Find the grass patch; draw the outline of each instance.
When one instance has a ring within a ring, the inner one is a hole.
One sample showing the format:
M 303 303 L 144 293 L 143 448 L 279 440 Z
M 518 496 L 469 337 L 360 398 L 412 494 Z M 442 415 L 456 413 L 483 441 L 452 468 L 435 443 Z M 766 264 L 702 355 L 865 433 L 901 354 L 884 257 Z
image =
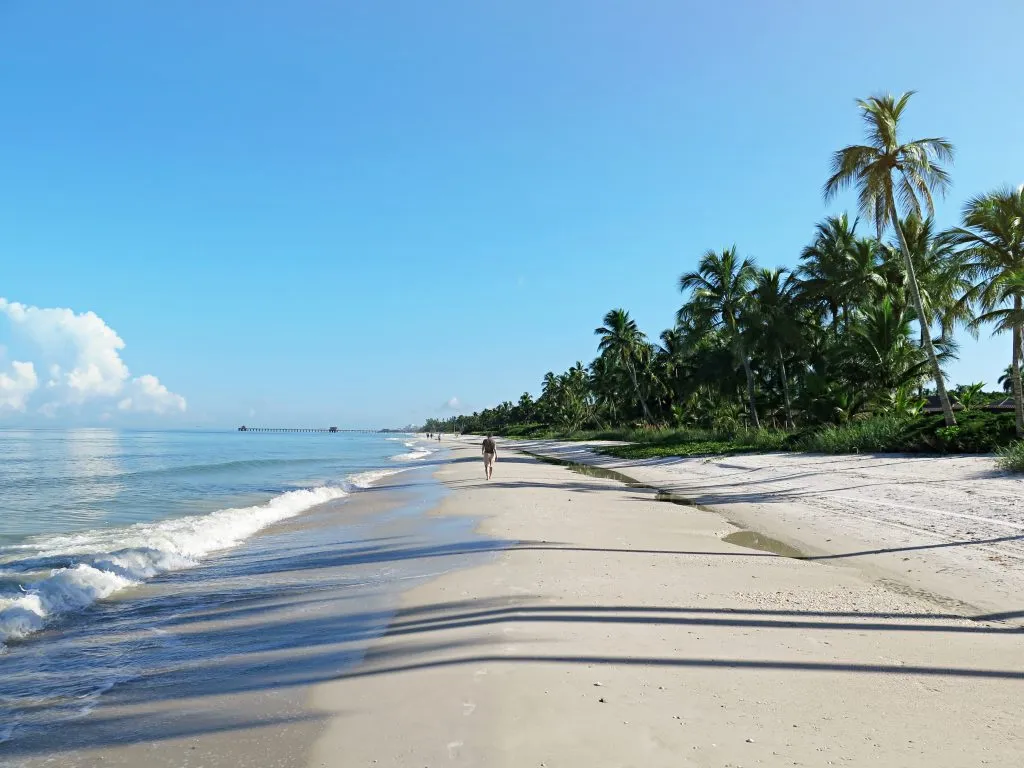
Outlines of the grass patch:
M 1011 444 L 999 450 L 999 457 L 997 461 L 999 467 L 1012 472 L 1024 473 L 1024 439 Z
M 849 453 L 898 451 L 903 444 L 903 435 L 908 425 L 908 420 L 891 417 L 877 417 L 838 426 L 827 426 L 816 431 L 795 435 L 789 446 L 790 450 L 836 454 Z
M 801 451 L 834 454 L 866 453 L 987 454 L 1000 452 L 1002 466 L 1014 469 L 1014 462 L 1024 462 L 1024 450 L 1016 440 L 1013 414 L 972 410 L 958 413 L 956 427 L 945 427 L 942 414 L 931 414 L 914 418 L 879 416 L 854 421 L 843 425 L 821 427 L 794 432 L 771 429 L 730 431 L 692 428 L 624 428 L 582 431 L 569 433 L 541 425 L 522 425 L 509 430 L 505 436 L 521 439 L 587 440 L 612 440 L 630 443 L 622 446 L 605 446 L 597 449 L 599 453 L 625 459 L 638 459 L 782 451 Z
M 640 459 L 677 456 L 719 455 L 751 452 L 784 450 L 792 435 L 778 430 L 749 430 L 731 434 L 699 429 L 665 430 L 659 435 L 650 435 L 644 440 L 623 446 L 608 446 L 597 449 L 599 453 L 626 459 Z
M 748 452 L 801 451 L 834 454 L 873 453 L 983 454 L 1000 452 L 1004 466 L 1010 468 L 1014 461 L 1024 461 L 1024 448 L 1009 448 L 1016 438 L 1013 414 L 971 411 L 957 414 L 958 425 L 946 428 L 941 414 L 912 418 L 882 416 L 792 433 L 769 429 L 741 431 L 733 434 L 706 430 L 668 430 L 661 433 L 641 435 L 629 445 L 602 447 L 598 452 L 624 459 L 639 459 L 675 456 L 726 455 Z

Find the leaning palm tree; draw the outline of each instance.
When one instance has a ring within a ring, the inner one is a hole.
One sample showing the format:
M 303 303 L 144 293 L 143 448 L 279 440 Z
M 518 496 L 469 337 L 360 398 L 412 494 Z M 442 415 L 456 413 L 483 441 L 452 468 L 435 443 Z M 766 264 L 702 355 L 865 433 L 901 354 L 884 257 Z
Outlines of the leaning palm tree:
M 707 251 L 699 262 L 697 271 L 682 275 L 679 282 L 681 291 L 690 291 L 689 301 L 680 310 L 677 318 L 681 324 L 692 323 L 698 327 L 722 329 L 735 354 L 742 363 L 746 379 L 751 422 L 756 429 L 760 427 L 755 398 L 755 389 L 749 354 L 740 326 L 740 315 L 744 305 L 749 299 L 749 290 L 755 278 L 755 264 L 750 258 L 740 261 L 734 246 L 717 253 L 712 250 Z
M 972 287 L 967 272 L 965 254 L 956 250 L 953 232 L 935 232 L 933 218 L 922 219 L 913 213 L 901 221 L 901 227 L 911 253 L 923 306 L 928 316 L 937 322 L 943 337 L 951 337 L 956 325 L 964 326 L 976 339 L 977 333 L 971 308 L 959 299 Z
M 643 412 L 645 420 L 649 423 L 653 422 L 645 399 L 642 394 L 637 375 L 637 364 L 644 361 L 650 350 L 646 338 L 628 312 L 622 309 L 613 309 L 605 315 L 602 326 L 595 329 L 594 333 L 600 337 L 599 350 L 625 369 L 629 376 Z
M 909 91 L 896 98 L 890 95 L 873 97 L 857 102 L 867 127 L 868 144 L 847 146 L 833 155 L 831 176 L 824 185 L 823 193 L 827 202 L 842 190 L 851 186 L 857 189 L 860 212 L 875 223 L 879 241 L 888 226 L 892 226 L 899 240 L 905 264 L 906 280 L 921 328 L 921 342 L 928 359 L 946 424 L 951 426 L 956 423 L 940 364 L 931 339 L 929 315 L 925 313 L 912 258 L 900 221 L 900 209 L 922 216 L 922 209 L 934 215 L 933 193 L 944 194 L 950 184 L 949 173 L 938 163 L 953 161 L 953 145 L 945 138 L 925 138 L 901 144 L 898 135 L 899 121 L 914 91 Z
M 1014 190 L 1004 189 L 967 201 L 963 216 L 964 227 L 952 229 L 952 234 L 967 259 L 966 270 L 975 283 L 964 295 L 965 302 L 976 304 L 981 311 L 974 324 L 995 323 L 995 333 L 1010 331 L 1012 343 L 1012 362 L 1008 371 L 1015 402 L 1016 426 L 1018 436 L 1024 437 L 1024 397 L 1022 393 L 1021 366 L 1024 355 L 1024 185 Z

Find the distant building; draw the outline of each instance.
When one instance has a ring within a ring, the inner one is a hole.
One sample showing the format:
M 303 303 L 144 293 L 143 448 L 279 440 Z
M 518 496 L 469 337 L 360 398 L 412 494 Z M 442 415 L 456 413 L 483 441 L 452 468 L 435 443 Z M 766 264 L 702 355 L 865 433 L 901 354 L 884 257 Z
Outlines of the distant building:
M 931 395 L 926 398 L 926 402 L 922 410 L 925 413 L 942 413 L 942 407 L 938 395 Z M 951 399 L 952 411 L 963 411 L 964 409 L 962 404 Z
M 1009 397 L 997 402 L 992 402 L 982 407 L 982 410 L 994 412 L 1011 412 L 1015 410 L 1014 398 Z
M 998 401 L 991 402 L 984 405 L 977 406 L 974 410 L 980 410 L 999 413 L 1014 411 L 1014 401 L 1012 396 Z M 943 412 L 937 395 L 927 396 L 927 401 L 922 410 L 925 413 L 934 414 Z M 963 405 L 952 399 L 952 409 L 957 412 L 965 410 Z
M 248 428 L 244 425 L 243 425 L 238 428 L 238 431 L 248 431 Z

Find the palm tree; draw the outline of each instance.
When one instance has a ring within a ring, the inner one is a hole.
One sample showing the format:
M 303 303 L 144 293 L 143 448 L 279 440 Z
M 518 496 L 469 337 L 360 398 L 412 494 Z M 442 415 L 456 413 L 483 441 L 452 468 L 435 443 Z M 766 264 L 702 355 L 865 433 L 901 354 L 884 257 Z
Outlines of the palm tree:
M 635 321 L 631 319 L 628 312 L 622 309 L 613 309 L 605 315 L 602 326 L 595 329 L 594 333 L 600 336 L 599 350 L 620 365 L 627 371 L 647 422 L 651 424 L 652 420 L 646 401 L 641 391 L 637 376 L 636 367 L 638 362 L 643 362 L 650 349 L 645 336 L 639 329 Z
M 893 303 L 890 298 L 885 298 L 882 302 L 865 308 L 862 319 L 853 326 L 848 348 L 849 364 L 853 380 L 859 381 L 861 389 L 885 400 L 898 392 L 916 385 L 927 376 L 929 362 L 922 349 L 913 342 L 910 332 L 910 319 L 913 313 L 909 308 Z
M 983 401 L 985 382 L 977 382 L 967 385 L 962 385 L 954 390 L 955 396 L 965 410 L 973 410 Z
M 850 256 L 856 241 L 856 221 L 851 225 L 845 213 L 838 216 L 831 216 L 816 225 L 816 234 L 812 243 L 804 248 L 800 257 L 802 262 L 799 273 L 803 281 L 803 291 L 811 298 L 824 304 L 828 311 L 833 330 L 837 332 L 841 313 L 845 316 L 848 305 L 844 284 L 848 277 Z
M 945 138 L 927 138 L 900 144 L 898 136 L 899 121 L 914 91 L 909 91 L 896 98 L 890 95 L 873 97 L 857 102 L 866 123 L 868 144 L 847 146 L 833 154 L 832 174 L 825 184 L 823 191 L 826 202 L 848 186 L 856 186 L 861 214 L 875 222 L 879 241 L 890 224 L 898 236 L 905 263 L 907 283 L 921 328 L 921 341 L 928 358 L 946 423 L 950 427 L 956 422 L 937 355 L 930 334 L 930 317 L 925 311 L 910 250 L 900 223 L 900 208 L 922 217 L 922 201 L 929 216 L 934 214 L 933 192 L 944 194 L 950 183 L 948 173 L 938 162 L 952 162 L 954 146 Z
M 963 212 L 963 227 L 952 230 L 952 234 L 967 259 L 966 271 L 975 282 L 964 296 L 966 302 L 977 304 L 982 312 L 975 320 L 975 324 L 994 323 L 996 333 L 1009 331 L 1011 335 L 1012 363 L 1008 371 L 1015 401 L 1016 428 L 1018 436 L 1024 437 L 1024 399 L 1022 395 L 1021 364 L 1024 357 L 1024 250 L 1024 185 L 1015 190 L 1003 189 L 969 200 Z
M 663 382 L 670 394 L 673 401 L 677 406 L 683 399 L 682 387 L 687 361 L 688 348 L 685 330 L 678 326 L 662 331 L 659 337 L 660 343 L 656 352 L 659 368 Z
M 739 260 L 734 246 L 717 253 L 712 250 L 707 251 L 699 262 L 697 271 L 682 275 L 679 282 L 681 291 L 690 291 L 690 299 L 679 312 L 679 323 L 695 322 L 698 327 L 722 329 L 744 369 L 751 420 L 755 428 L 761 428 L 756 406 L 754 381 L 748 352 L 740 328 L 739 320 L 742 309 L 749 297 L 749 290 L 755 275 L 755 264 L 749 259 Z
M 783 269 L 772 269 L 762 268 L 756 274 L 750 300 L 745 307 L 747 316 L 745 320 L 759 342 L 778 363 L 786 417 L 786 425 L 789 430 L 795 428 L 789 386 L 789 380 L 785 363 L 785 351 L 790 351 L 799 344 L 801 337 L 801 323 L 797 307 L 801 285 L 794 275 Z
M 854 240 L 847 257 L 847 270 L 844 281 L 841 286 L 845 299 L 855 308 L 873 300 L 882 298 L 889 288 L 881 269 L 879 243 L 874 238 L 865 237 Z
M 619 376 L 620 370 L 607 356 L 598 356 L 591 362 L 590 367 L 589 385 L 595 401 L 595 415 L 604 414 L 612 425 L 619 422 Z
M 998 383 L 1002 388 L 1004 393 L 1011 394 L 1014 390 L 1014 385 L 1013 380 L 1014 374 L 1014 370 L 1012 365 L 1006 367 L 998 379 Z
M 971 287 L 967 274 L 964 255 L 956 251 L 953 233 L 947 232 L 934 233 L 933 218 L 922 219 L 914 213 L 902 220 L 901 226 L 913 260 L 923 306 L 929 317 L 938 321 L 942 337 L 949 338 L 957 325 L 965 326 L 976 338 L 977 332 L 972 322 L 974 318 L 970 306 L 960 300 Z

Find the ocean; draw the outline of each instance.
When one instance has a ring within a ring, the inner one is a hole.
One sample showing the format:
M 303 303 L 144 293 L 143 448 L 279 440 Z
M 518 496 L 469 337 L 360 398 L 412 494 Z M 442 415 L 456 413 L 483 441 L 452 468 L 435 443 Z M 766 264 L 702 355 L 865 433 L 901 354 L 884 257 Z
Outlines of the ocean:
M 108 691 L 136 680 L 159 672 L 161 683 L 196 686 L 186 673 L 200 658 L 220 659 L 239 652 L 240 636 L 254 655 L 273 647 L 316 643 L 316 632 L 293 620 L 281 622 L 273 637 L 211 632 L 200 640 L 179 629 L 198 611 L 221 610 L 258 599 L 291 608 L 330 588 L 349 587 L 351 594 L 380 595 L 381 584 L 428 574 L 395 544 L 413 535 L 441 546 L 473 539 L 465 524 L 430 520 L 424 513 L 444 493 L 429 471 L 445 447 L 410 436 L 331 433 L 262 433 L 83 429 L 0 431 L 0 727 L 0 755 L 12 740 L 88 714 Z M 416 491 L 378 520 L 349 519 L 349 501 L 379 479 L 400 473 Z M 367 639 L 386 625 L 387 608 L 377 599 L 378 612 L 364 612 L 361 630 Z

